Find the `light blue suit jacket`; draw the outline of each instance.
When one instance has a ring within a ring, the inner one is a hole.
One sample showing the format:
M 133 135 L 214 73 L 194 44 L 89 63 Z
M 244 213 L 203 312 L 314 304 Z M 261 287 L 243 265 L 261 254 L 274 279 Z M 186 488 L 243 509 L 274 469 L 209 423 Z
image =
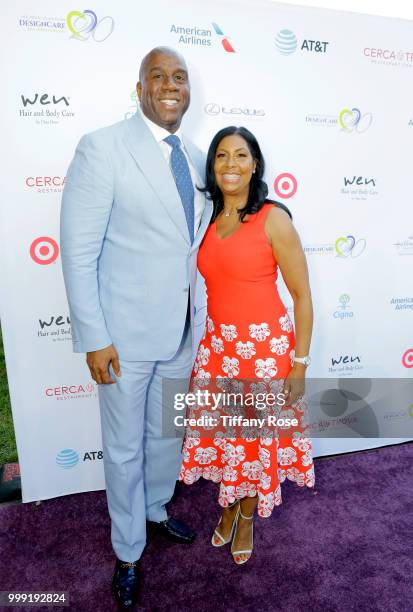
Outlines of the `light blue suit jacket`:
M 211 218 L 212 204 L 207 200 L 195 240 L 191 246 L 184 210 L 170 170 L 156 141 L 140 115 L 84 136 L 80 141 L 69 169 L 63 195 L 61 217 L 61 256 L 71 318 L 74 352 L 89 352 L 114 344 L 121 359 L 143 361 L 170 359 L 178 349 L 186 319 L 189 291 L 193 324 L 197 251 Z M 204 176 L 205 158 L 191 142 L 184 140 L 185 147 L 199 175 Z

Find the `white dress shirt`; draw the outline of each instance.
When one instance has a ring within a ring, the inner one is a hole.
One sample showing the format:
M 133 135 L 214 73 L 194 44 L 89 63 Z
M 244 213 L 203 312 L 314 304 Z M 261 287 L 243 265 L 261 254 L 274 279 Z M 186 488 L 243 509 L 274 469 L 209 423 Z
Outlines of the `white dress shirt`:
M 181 148 L 184 153 L 188 163 L 192 180 L 194 187 L 194 237 L 198 230 L 205 204 L 205 196 L 195 187 L 203 185 L 203 183 L 193 165 L 183 143 L 182 132 L 180 128 L 173 134 L 178 136 L 182 144 Z M 142 118 L 148 127 L 159 146 L 165 159 L 166 160 L 171 171 L 170 162 L 172 147 L 165 142 L 164 139 L 172 134 L 162 127 L 156 124 L 145 116 L 141 109 L 139 108 Z

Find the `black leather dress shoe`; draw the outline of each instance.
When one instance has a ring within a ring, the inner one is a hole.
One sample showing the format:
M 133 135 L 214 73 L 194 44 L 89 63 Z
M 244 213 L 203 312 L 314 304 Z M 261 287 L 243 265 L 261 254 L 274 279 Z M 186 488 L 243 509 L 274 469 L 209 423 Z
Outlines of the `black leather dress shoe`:
M 116 558 L 115 571 L 112 582 L 112 590 L 116 601 L 120 609 L 124 610 L 131 609 L 137 603 L 139 591 L 139 560 L 132 563 L 124 562 Z
M 183 523 L 171 517 L 166 520 L 161 522 L 156 522 L 148 521 L 150 527 L 156 529 L 156 532 L 159 533 L 169 540 L 180 543 L 184 543 L 188 544 L 193 542 L 196 536 L 195 532 Z

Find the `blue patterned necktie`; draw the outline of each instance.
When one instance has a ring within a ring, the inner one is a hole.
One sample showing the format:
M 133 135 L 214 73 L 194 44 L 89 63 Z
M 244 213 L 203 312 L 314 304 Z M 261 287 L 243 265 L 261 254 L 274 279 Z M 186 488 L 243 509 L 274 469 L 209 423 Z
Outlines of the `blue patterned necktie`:
M 184 210 L 188 227 L 191 243 L 192 245 L 194 238 L 194 189 L 188 163 L 186 157 L 181 148 L 181 142 L 178 136 L 174 135 L 170 135 L 163 140 L 172 147 L 170 162 L 171 167 Z

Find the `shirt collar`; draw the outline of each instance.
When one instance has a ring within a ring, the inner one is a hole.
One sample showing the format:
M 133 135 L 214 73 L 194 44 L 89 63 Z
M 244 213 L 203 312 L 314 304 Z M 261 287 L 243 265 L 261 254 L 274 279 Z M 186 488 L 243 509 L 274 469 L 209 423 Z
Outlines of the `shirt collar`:
M 150 130 L 157 143 L 162 142 L 166 137 L 172 135 L 169 131 L 155 123 L 147 117 L 145 116 L 140 107 L 138 107 L 142 118 Z M 179 137 L 181 143 L 183 143 L 182 132 L 180 128 L 173 134 Z

